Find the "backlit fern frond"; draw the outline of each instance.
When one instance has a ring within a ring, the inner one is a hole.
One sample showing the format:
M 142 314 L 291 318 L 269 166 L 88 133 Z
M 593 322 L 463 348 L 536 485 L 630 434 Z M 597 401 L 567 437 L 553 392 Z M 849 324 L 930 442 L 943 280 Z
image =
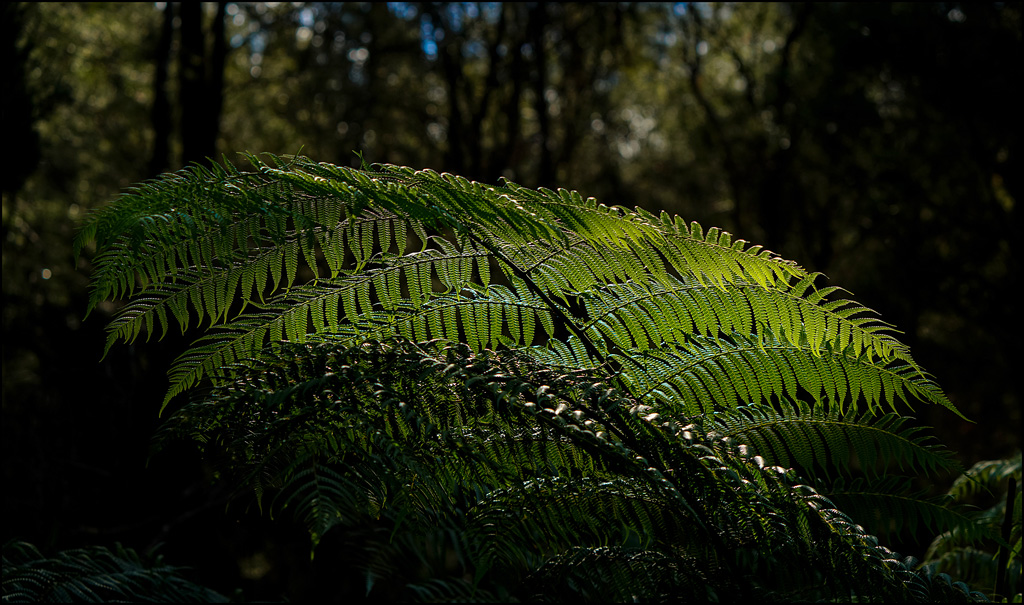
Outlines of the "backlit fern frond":
M 827 347 L 816 355 L 805 339 L 796 343 L 775 338 L 770 332 L 753 337 L 739 333 L 728 336 L 691 336 L 685 341 L 668 344 L 657 349 L 634 350 L 620 358 L 632 391 L 640 398 L 690 414 L 708 413 L 720 409 L 731 409 L 744 404 L 807 396 L 855 412 L 863 402 L 872 413 L 879 413 L 884 404 L 896 410 L 895 402 L 924 401 L 952 407 L 951 403 L 932 381 L 915 367 L 898 361 L 889 362 L 863 354 L 856 357 L 850 347 L 841 352 Z M 630 343 L 619 336 L 622 349 Z
M 885 322 L 793 262 L 718 230 L 674 217 L 603 205 L 576 192 L 475 183 L 453 175 L 393 166 L 349 168 L 299 158 L 249 157 L 253 170 L 196 167 L 143 184 L 90 217 L 76 241 L 76 252 L 90 251 L 95 270 L 89 309 L 109 298 L 129 299 L 110 324 L 107 346 L 179 330 L 200 333 L 169 370 L 171 385 L 163 404 L 192 388 L 196 396 L 171 416 L 165 435 L 193 438 L 212 458 L 230 461 L 220 473 L 234 488 L 246 487 L 276 515 L 287 510 L 306 523 L 315 544 L 340 533 L 363 541 L 368 589 L 395 600 L 430 597 L 636 599 L 823 600 L 976 597 L 954 586 L 927 581 L 858 526 L 860 518 L 891 520 L 894 529 L 961 524 L 960 511 L 908 493 L 903 483 L 874 473 L 877 461 L 893 462 L 913 473 L 954 468 L 949 456 L 896 415 L 899 406 L 926 403 L 957 410 Z M 873 483 L 850 478 L 859 463 Z M 812 489 L 814 477 L 834 480 Z
M 549 340 L 561 331 L 575 336 L 590 358 L 613 359 L 641 394 L 695 392 L 684 404 L 689 410 L 733 406 L 806 388 L 819 396 L 854 405 L 861 395 L 873 407 L 912 397 L 954 408 L 884 325 L 850 300 L 827 300 L 838 288 L 816 288 L 817 276 L 720 231 L 645 212 L 606 207 L 573 192 L 526 189 L 514 184 L 486 186 L 450 175 L 389 166 L 367 172 L 294 158 L 270 166 L 249 155 L 258 172 L 242 173 L 233 167 L 195 168 L 142 185 L 90 219 L 77 241 L 80 250 L 92 239 L 99 246 L 91 307 L 104 298 L 136 295 L 112 322 L 107 345 L 204 322 L 211 328 L 172 368 L 168 400 L 238 360 L 253 356 L 263 345 L 284 339 L 301 342 L 313 334 L 358 340 L 402 336 L 465 342 L 475 350 L 507 342 L 520 346 Z M 738 389 L 703 381 L 699 389 L 682 386 L 686 354 L 721 336 L 739 343 L 728 361 L 718 352 L 695 352 L 707 361 L 699 370 L 732 381 Z M 750 366 L 741 350 L 755 341 L 759 356 L 777 358 L 773 364 Z M 667 361 L 671 367 L 656 378 L 629 359 L 638 355 L 650 358 L 652 369 Z

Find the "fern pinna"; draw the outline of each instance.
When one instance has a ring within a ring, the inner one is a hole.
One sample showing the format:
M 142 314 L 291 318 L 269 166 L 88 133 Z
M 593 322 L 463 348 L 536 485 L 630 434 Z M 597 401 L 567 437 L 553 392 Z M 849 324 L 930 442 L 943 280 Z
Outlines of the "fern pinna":
M 208 385 L 173 415 L 166 431 L 234 452 L 233 477 L 305 518 L 318 541 L 332 530 L 385 520 L 391 533 L 367 564 L 372 579 L 403 577 L 398 557 L 413 557 L 434 572 L 386 585 L 405 597 L 592 598 L 831 598 L 854 594 L 901 599 L 978 596 L 950 582 L 927 582 L 858 527 L 884 504 L 868 490 L 829 491 L 831 485 L 878 486 L 903 504 L 889 509 L 897 525 L 971 526 L 964 513 L 915 496 L 881 467 L 854 474 L 849 458 L 883 459 L 909 473 L 957 470 L 950 454 L 905 425 L 897 413 L 919 403 L 955 408 L 888 325 L 802 267 L 728 233 L 642 210 L 606 206 L 573 192 L 475 183 L 453 175 L 387 165 L 348 168 L 299 158 L 245 156 L 253 169 L 193 167 L 138 186 L 88 219 L 75 249 L 96 245 L 90 310 L 106 299 L 128 299 L 111 324 L 107 344 L 200 329 L 198 340 L 173 364 L 164 406 L 199 383 Z M 458 552 L 460 572 L 442 572 L 431 556 Z M 854 521 L 836 509 L 833 499 L 855 513 Z

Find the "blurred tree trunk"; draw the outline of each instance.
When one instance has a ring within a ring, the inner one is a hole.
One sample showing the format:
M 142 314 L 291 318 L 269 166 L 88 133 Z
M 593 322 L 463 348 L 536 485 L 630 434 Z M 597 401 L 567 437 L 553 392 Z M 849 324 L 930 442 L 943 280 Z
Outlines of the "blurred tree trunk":
M 167 85 L 174 29 L 174 18 L 173 3 L 166 3 L 164 10 L 164 15 L 155 55 L 154 98 L 151 119 L 154 132 L 154 143 L 148 173 L 154 176 L 168 169 L 170 162 L 170 141 L 173 125 L 170 100 L 168 96 Z
M 2 117 L 5 142 L 3 155 L 2 192 L 14 196 L 37 167 L 40 159 L 40 144 L 39 135 L 35 128 L 36 115 L 33 110 L 33 100 L 27 84 L 25 69 L 29 48 L 28 44 L 19 44 L 24 20 L 24 6 L 16 3 L 6 3 L 3 8 L 3 17 L 0 29 L 2 39 L 2 84 L 4 92 L 2 96 Z M 4 227 L 6 232 L 7 224 L 5 216 Z
M 223 75 L 226 56 L 226 44 L 224 30 L 225 2 L 218 3 L 216 15 L 211 26 L 212 41 L 208 50 L 202 24 L 202 3 L 183 2 L 179 4 L 180 16 L 179 89 L 181 112 L 182 163 L 199 162 L 216 156 L 216 145 L 223 102 Z
M 212 46 L 207 74 L 208 95 L 210 106 L 206 114 L 206 125 L 209 129 L 210 145 L 210 156 L 214 157 L 216 153 L 216 140 L 219 133 L 224 97 L 223 93 L 224 85 L 224 77 L 227 54 L 226 31 L 225 33 L 226 2 L 218 2 L 214 20 L 211 25 L 212 33 Z
M 462 70 L 462 44 L 457 42 L 456 33 L 447 25 L 443 15 L 444 6 L 430 5 L 424 8 L 433 21 L 435 28 L 444 34 L 438 45 L 438 58 L 441 64 L 448 97 L 448 113 L 447 136 L 448 146 L 445 157 L 445 164 L 448 169 L 459 174 L 467 174 L 470 178 L 474 178 L 473 171 L 467 170 L 464 147 L 463 123 L 464 119 L 460 100 L 464 77 Z
M 542 2 L 536 6 L 535 11 L 531 11 L 530 26 L 530 42 L 536 57 L 534 77 L 535 94 L 534 98 L 536 118 L 538 122 L 538 143 L 540 160 L 536 179 L 540 186 L 554 187 L 555 166 L 553 164 L 551 149 L 553 143 L 551 136 L 550 108 L 547 95 L 548 83 L 548 68 L 545 35 L 547 21 L 544 17 L 547 9 L 546 4 Z

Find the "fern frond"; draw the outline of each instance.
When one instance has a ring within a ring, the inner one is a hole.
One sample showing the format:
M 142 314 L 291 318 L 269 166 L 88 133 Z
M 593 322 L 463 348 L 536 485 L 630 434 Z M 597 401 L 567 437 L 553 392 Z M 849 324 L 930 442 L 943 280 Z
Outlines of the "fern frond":
M 935 534 L 953 529 L 977 537 L 984 531 L 962 507 L 956 507 L 948 496 L 929 497 L 911 488 L 911 479 L 890 476 L 873 479 L 859 478 L 848 481 L 841 478 L 832 479 L 826 488 L 819 485 L 819 491 L 826 495 L 852 517 L 882 535 L 906 533 L 914 534 L 920 524 Z
M 1020 478 L 1020 452 L 1007 459 L 978 462 L 954 483 L 949 492 L 950 496 L 959 502 L 994 503 L 973 514 L 974 526 L 967 531 L 956 527 L 937 535 L 929 547 L 925 559 L 925 567 L 932 571 L 954 574 L 976 586 L 992 587 L 991 593 L 996 599 L 1011 595 L 1019 595 L 1020 587 L 1022 540 L 1021 514 L 1022 502 Z
M 751 246 L 744 240 L 732 240 L 731 235 L 712 227 L 705 236 L 702 226 L 694 220 L 688 225 L 679 217 L 671 217 L 665 212 L 657 219 L 640 209 L 636 209 L 639 215 L 661 225 L 663 238 L 658 249 L 671 265 L 683 274 L 693 275 L 699 283 L 706 279 L 715 284 L 730 283 L 734 281 L 748 281 L 766 287 L 797 277 L 802 277 L 807 273 L 795 263 L 783 259 L 757 245 Z
M 1011 477 L 1015 477 L 1020 485 L 1022 472 L 1022 457 L 1020 451 L 1007 459 L 984 460 L 976 463 L 952 484 L 949 493 L 952 497 L 962 500 L 984 493 L 992 494 L 998 492 L 1000 488 L 1005 489 L 1004 483 Z
M 460 347 L 392 342 L 345 347 L 333 344 L 282 345 L 241 370 L 231 385 L 209 395 L 218 405 L 192 404 L 173 416 L 204 427 L 205 440 L 237 448 L 248 462 L 235 471 L 279 492 L 273 509 L 289 509 L 306 521 L 315 540 L 336 527 L 356 527 L 370 519 L 385 519 L 395 536 L 452 523 L 469 567 L 477 577 L 525 577 L 546 565 L 555 570 L 568 548 L 594 549 L 632 543 L 625 553 L 656 552 L 681 566 L 682 584 L 715 578 L 714 590 L 729 591 L 729 564 L 715 572 L 707 566 L 707 549 L 735 554 L 761 552 L 761 564 L 778 576 L 778 583 L 755 582 L 759 595 L 785 590 L 794 595 L 813 595 L 819 576 L 783 573 L 797 554 L 826 548 L 835 570 L 863 578 L 878 572 L 862 565 L 865 551 L 881 562 L 882 557 L 853 524 L 842 525 L 830 506 L 811 508 L 786 472 L 715 432 L 716 437 L 645 412 L 639 401 L 610 389 L 586 373 L 550 369 L 524 354 L 501 357 Z M 874 578 L 871 595 L 883 581 L 892 594 L 903 594 L 905 579 L 890 575 Z M 841 589 L 857 592 L 866 585 L 854 583 Z M 770 554 L 759 550 L 764 543 L 776 545 Z M 570 345 L 562 353 L 572 358 Z
M 110 325 L 107 346 L 171 331 L 204 330 L 168 371 L 171 385 L 164 402 L 200 384 L 209 387 L 170 418 L 168 434 L 183 435 L 230 458 L 226 479 L 306 522 L 314 541 L 371 527 L 390 538 L 369 540 L 368 587 L 389 583 L 399 595 L 479 595 L 518 598 L 533 596 L 531 581 L 551 595 L 763 599 L 907 599 L 973 595 L 925 580 L 851 519 L 891 519 L 897 528 L 968 526 L 965 516 L 880 475 L 883 461 L 914 473 L 950 469 L 951 458 L 894 413 L 900 401 L 955 408 L 886 323 L 794 263 L 722 231 L 675 217 L 602 205 L 573 191 L 479 184 L 453 175 L 386 165 L 349 169 L 300 157 L 249 157 L 254 173 L 227 167 L 196 167 L 143 184 L 88 219 L 75 246 L 97 245 L 90 309 L 107 297 L 130 299 Z M 812 490 L 797 474 L 831 477 L 843 488 L 854 458 L 874 483 L 854 482 L 842 491 Z M 453 551 L 458 571 L 413 578 L 408 569 L 437 570 Z M 852 518 L 832 502 L 851 506 Z
M 2 589 L 4 602 L 49 602 L 80 603 L 128 601 L 133 602 L 194 602 L 227 603 L 228 599 L 212 590 L 189 581 L 183 576 L 184 569 L 166 565 L 159 556 L 151 561 L 132 550 L 118 545 L 113 549 L 94 547 L 66 550 L 47 558 L 33 545 L 23 542 L 8 542 L 3 549 L 3 568 Z
M 171 385 L 164 402 L 165 407 L 173 397 L 198 383 L 202 378 L 217 375 L 230 379 L 225 370 L 237 362 L 256 356 L 264 344 L 286 340 L 300 343 L 312 338 L 352 344 L 369 339 L 383 340 L 397 335 L 421 341 L 439 338 L 455 342 L 467 342 L 474 351 L 498 346 L 507 333 L 512 342 L 529 344 L 536 338 L 535 325 L 541 325 L 549 336 L 554 331 L 550 311 L 527 292 L 519 294 L 501 286 L 493 286 L 485 291 L 466 289 L 450 294 L 434 294 L 424 302 L 395 297 L 394 282 L 400 277 L 419 279 L 411 272 L 423 270 L 414 263 L 406 263 L 344 279 L 326 279 L 290 292 L 264 304 L 252 304 L 262 310 L 245 314 L 199 338 L 187 353 L 175 361 L 169 373 Z M 451 259 L 434 256 L 434 261 Z
M 817 276 L 716 229 L 643 212 L 604 207 L 571 191 L 527 190 L 510 182 L 494 188 L 449 175 L 384 165 L 367 172 L 294 158 L 268 165 L 249 155 L 258 173 L 242 173 L 233 168 L 192 169 L 143 185 L 91 219 L 79 236 L 81 246 L 92 237 L 99 247 L 92 305 L 107 297 L 139 295 L 111 324 L 108 344 L 168 330 L 173 322 L 184 332 L 193 319 L 215 328 L 172 368 L 170 398 L 231 363 L 254 354 L 262 344 L 284 338 L 301 342 L 311 334 L 332 334 L 384 338 L 394 335 L 467 341 L 475 350 L 507 339 L 520 344 L 533 343 L 535 322 L 549 338 L 559 324 L 577 337 L 592 358 L 612 351 L 677 351 L 680 343 L 698 342 L 694 335 L 777 338 L 827 361 L 785 360 L 815 369 L 786 372 L 786 387 L 794 376 L 809 380 L 813 395 L 854 401 L 863 395 L 872 407 L 913 396 L 955 409 L 881 322 L 864 315 L 869 311 L 847 300 L 825 302 L 837 288 L 814 288 Z M 740 396 L 786 394 L 741 367 L 734 366 L 750 384 L 736 392 L 708 383 L 720 405 L 736 405 Z M 877 369 L 876 358 L 889 364 L 887 372 L 867 372 L 868 380 L 823 375 L 850 367 L 835 360 L 837 351 Z M 491 263 L 496 263 L 516 293 L 491 288 Z M 423 248 L 407 252 L 409 231 L 416 233 Z M 302 258 L 315 280 L 300 284 Z M 436 229 L 452 229 L 453 238 L 427 234 Z M 321 275 L 320 258 L 331 275 Z
M 778 409 L 769 405 L 749 405 L 714 413 L 715 430 L 748 446 L 773 464 L 799 468 L 805 477 L 823 473 L 826 477 L 855 470 L 850 462 L 856 460 L 856 470 L 875 476 L 889 472 L 894 468 L 909 474 L 928 474 L 961 470 L 951 452 L 937 444 L 933 438 L 921 436 L 922 428 L 911 424 L 908 418 L 891 413 L 877 416 L 867 412 L 858 416 L 841 412 L 838 407 L 823 405 L 811 406 L 801 401 L 781 404 Z
M 592 292 L 588 299 L 588 327 L 599 327 L 603 333 L 624 333 L 609 327 L 618 316 L 632 317 L 650 327 L 647 333 L 633 337 L 633 345 L 641 349 L 683 339 L 692 334 L 714 335 L 718 332 L 748 334 L 771 332 L 796 344 L 804 341 L 813 353 L 820 354 L 826 349 L 849 350 L 852 356 L 878 357 L 887 361 L 898 359 L 915 366 L 906 347 L 887 333 L 889 326 L 863 317 L 869 310 L 847 300 L 825 303 L 819 291 L 805 298 L 803 294 L 815 276 L 811 275 L 794 284 L 781 281 L 770 288 L 740 281 L 727 284 L 712 285 L 688 278 L 634 281 L 608 285 Z
M 732 409 L 747 403 L 769 402 L 782 398 L 796 399 L 808 394 L 813 398 L 855 412 L 863 400 L 871 412 L 878 412 L 884 404 L 896 411 L 896 401 L 912 398 L 949 407 L 953 406 L 933 382 L 912 366 L 895 362 L 886 363 L 863 354 L 855 357 L 850 347 L 843 351 L 826 349 L 817 355 L 802 338 L 799 344 L 777 339 L 769 334 L 753 337 L 735 333 L 728 336 L 708 337 L 695 335 L 686 341 L 644 351 L 633 351 L 630 356 L 619 358 L 632 392 L 641 399 L 663 405 L 686 414 L 697 415 L 720 409 Z M 620 347 L 630 344 L 620 339 Z

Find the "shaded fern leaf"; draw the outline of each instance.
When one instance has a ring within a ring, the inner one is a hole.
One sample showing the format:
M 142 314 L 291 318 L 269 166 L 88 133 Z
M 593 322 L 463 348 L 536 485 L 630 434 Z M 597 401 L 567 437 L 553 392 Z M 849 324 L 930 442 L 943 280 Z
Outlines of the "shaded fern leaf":
M 912 534 L 922 525 L 934 534 L 954 530 L 976 537 L 984 535 L 984 528 L 978 525 L 962 506 L 956 506 L 948 496 L 928 497 L 923 490 L 913 490 L 911 478 L 890 476 L 873 479 L 857 478 L 849 481 L 839 478 L 831 480 L 827 487 L 820 487 L 822 493 L 827 495 L 849 515 L 881 535 L 899 534 L 905 532 Z
M 866 412 L 858 416 L 842 412 L 839 408 L 822 405 L 812 407 L 804 402 L 799 401 L 776 408 L 768 405 L 749 405 L 714 414 L 714 425 L 717 431 L 751 447 L 754 451 L 774 464 L 801 469 L 802 475 L 813 476 L 820 473 L 827 477 L 855 470 L 852 462 L 856 460 L 856 470 L 876 477 L 896 469 L 909 474 L 928 474 L 962 470 L 950 452 L 936 443 L 933 437 L 922 436 L 923 429 L 911 424 L 908 418 L 891 413 L 878 416 Z
M 587 373 L 540 364 L 524 352 L 500 356 L 462 346 L 391 341 L 348 346 L 328 343 L 286 344 L 263 351 L 259 361 L 246 363 L 232 385 L 210 392 L 206 403 L 192 403 L 173 415 L 169 430 L 203 426 L 204 443 L 218 443 L 237 453 L 231 473 L 254 489 L 275 491 L 275 511 L 290 510 L 307 523 L 315 541 L 333 532 L 354 531 L 368 523 L 380 524 L 404 546 L 373 545 L 372 572 L 376 583 L 404 577 L 398 557 L 424 557 L 417 565 L 437 561 L 427 553 L 441 536 L 429 537 L 422 528 L 442 528 L 458 554 L 459 568 L 493 590 L 528 598 L 547 581 L 544 593 L 584 596 L 602 591 L 653 595 L 699 588 L 725 596 L 737 589 L 734 561 L 756 556 L 765 572 L 741 581 L 746 590 L 795 598 L 827 598 L 850 593 L 905 599 L 912 573 L 896 561 L 893 573 L 875 544 L 818 493 L 802 491 L 788 471 L 753 455 L 733 439 L 647 413 L 637 399 L 611 389 Z M 629 573 L 630 561 L 659 560 L 669 567 L 655 584 L 645 584 L 646 573 Z M 576 566 L 594 556 L 612 566 L 595 576 Z M 792 558 L 827 554 L 827 562 L 796 571 Z M 822 588 L 821 574 L 848 574 L 851 582 Z M 404 578 L 407 588 L 419 595 L 420 579 Z M 604 550 L 617 543 L 628 548 Z
M 207 602 L 216 603 L 229 602 L 226 597 L 186 579 L 182 569 L 165 564 L 160 557 L 151 560 L 119 545 L 113 549 L 94 547 L 65 550 L 49 557 L 45 556 L 33 545 L 23 542 L 8 542 L 3 549 L 3 571 L 2 586 L 4 602 L 54 602 L 75 603 L 127 601 L 136 602 Z
M 933 574 L 953 574 L 976 586 L 993 587 L 993 594 L 1010 600 L 1019 599 L 1021 583 L 1022 520 L 1021 455 L 1018 451 L 1014 456 L 1005 459 L 980 461 L 956 481 L 949 491 L 949 496 L 961 503 L 971 503 L 982 508 L 973 514 L 974 526 L 967 529 L 953 528 L 936 536 L 930 545 L 925 556 L 924 566 Z

